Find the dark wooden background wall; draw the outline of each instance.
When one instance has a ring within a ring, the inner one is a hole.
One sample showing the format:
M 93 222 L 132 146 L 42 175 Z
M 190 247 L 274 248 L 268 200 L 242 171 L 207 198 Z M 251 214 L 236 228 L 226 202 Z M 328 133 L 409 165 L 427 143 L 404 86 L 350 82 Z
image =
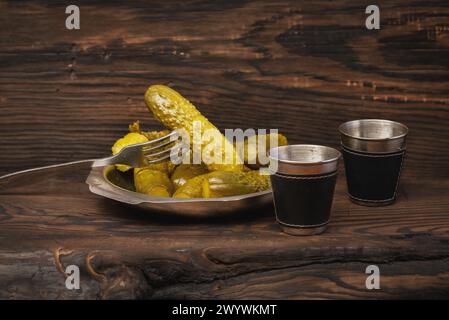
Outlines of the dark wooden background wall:
M 53 1 L 0 1 L 0 174 L 35 166 L 106 155 L 112 142 L 124 133 L 129 122 L 141 118 L 146 128 L 158 127 L 143 103 L 143 93 L 148 85 L 158 83 L 170 84 L 195 103 L 203 113 L 221 128 L 246 127 L 279 128 L 295 143 L 314 143 L 338 146 L 339 138 L 336 127 L 343 121 L 359 118 L 386 118 L 403 122 L 410 127 L 409 148 L 406 175 L 449 178 L 449 2 L 416 0 L 374 1 L 381 8 L 381 31 L 368 31 L 365 27 L 365 7 L 373 1 L 73 1 L 81 8 L 81 30 L 65 30 L 65 7 L 73 2 Z

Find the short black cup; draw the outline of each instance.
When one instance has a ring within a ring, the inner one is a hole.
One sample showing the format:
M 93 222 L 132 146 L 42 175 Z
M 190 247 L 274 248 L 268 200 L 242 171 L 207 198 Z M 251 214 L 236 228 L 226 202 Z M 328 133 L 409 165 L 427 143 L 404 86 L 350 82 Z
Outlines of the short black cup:
M 314 235 L 324 232 L 330 220 L 334 192 L 338 171 L 338 164 L 341 154 L 338 150 L 329 147 L 316 145 L 288 145 L 270 149 L 270 155 L 271 181 L 273 192 L 276 218 L 283 232 L 293 235 Z
M 344 159 L 349 198 L 355 203 L 367 206 L 380 206 L 392 204 L 396 198 L 400 175 L 404 160 L 406 149 L 406 137 L 408 133 L 408 128 L 403 124 L 387 120 L 374 119 L 353 120 L 342 124 L 339 128 L 341 137 L 342 151 Z

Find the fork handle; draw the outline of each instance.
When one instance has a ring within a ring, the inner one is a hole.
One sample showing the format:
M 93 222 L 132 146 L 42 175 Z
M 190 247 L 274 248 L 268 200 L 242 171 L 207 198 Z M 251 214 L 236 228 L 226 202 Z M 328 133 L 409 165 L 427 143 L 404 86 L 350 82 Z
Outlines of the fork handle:
M 113 163 L 114 156 L 100 159 L 89 159 L 69 162 L 40 167 L 23 170 L 0 176 L 0 180 L 11 178 L 22 174 L 35 172 L 36 171 L 50 170 L 55 168 L 73 166 L 79 168 L 102 167 Z

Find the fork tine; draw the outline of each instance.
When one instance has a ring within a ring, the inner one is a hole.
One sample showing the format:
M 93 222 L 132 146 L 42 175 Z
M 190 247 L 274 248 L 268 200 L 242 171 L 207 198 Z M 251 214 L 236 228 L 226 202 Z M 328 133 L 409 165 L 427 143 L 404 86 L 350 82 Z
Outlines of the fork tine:
M 171 136 L 175 136 L 179 137 L 179 135 L 178 131 L 175 130 L 162 137 L 145 142 L 144 142 L 137 144 L 132 145 L 134 146 L 138 146 L 143 147 L 150 146 L 156 143 L 167 139 L 171 137 Z M 169 140 L 169 142 L 165 144 L 162 144 L 151 148 L 154 149 L 169 144 L 169 143 L 177 140 Z M 150 148 L 149 150 L 151 150 Z
M 173 150 L 178 149 L 181 147 L 182 147 L 182 145 L 181 143 L 177 143 L 176 145 L 168 149 L 163 150 L 158 152 L 150 153 L 148 153 L 144 152 L 143 155 L 148 159 L 152 157 L 154 157 L 168 153 L 170 154 Z M 147 151 L 146 149 L 145 151 Z
M 142 149 L 143 152 L 147 152 L 153 150 L 158 149 L 162 147 L 166 146 L 172 143 L 174 143 L 178 140 L 171 141 L 173 140 L 167 140 L 167 141 L 162 143 L 155 146 L 149 147 L 143 146 Z
M 176 145 L 168 149 L 159 152 L 151 153 L 144 153 L 145 162 L 148 164 L 156 163 L 167 159 L 171 157 L 173 151 L 178 152 L 182 152 L 184 144 L 180 143 L 177 143 Z
M 109 163 L 118 164 L 125 164 L 134 167 L 141 167 L 153 163 L 159 162 L 168 158 L 171 156 L 172 152 L 176 152 L 176 149 L 184 145 L 179 139 L 179 132 L 175 130 L 164 136 L 153 140 L 141 143 L 129 145 L 122 148 L 120 152 L 108 159 Z M 166 147 L 171 143 L 175 145 L 171 147 Z M 176 139 L 171 139 L 174 135 Z M 157 151 L 162 149 L 162 151 Z
M 152 164 L 163 161 L 169 158 L 170 158 L 171 154 L 167 154 L 166 156 L 161 157 L 157 159 L 152 160 L 146 159 L 146 163 L 148 164 Z

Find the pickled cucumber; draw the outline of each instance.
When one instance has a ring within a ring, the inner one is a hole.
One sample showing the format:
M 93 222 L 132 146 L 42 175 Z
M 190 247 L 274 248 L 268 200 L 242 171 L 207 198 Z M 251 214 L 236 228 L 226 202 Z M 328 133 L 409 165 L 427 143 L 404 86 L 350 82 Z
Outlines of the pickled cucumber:
M 128 129 L 130 133 L 138 133 L 146 137 L 149 141 L 160 138 L 170 133 L 170 131 L 168 130 L 154 131 L 145 131 L 141 130 L 140 123 L 140 121 L 135 121 L 128 126 Z
M 202 196 L 202 192 L 203 182 L 206 178 L 208 174 L 202 174 L 204 175 L 197 176 L 188 180 L 187 181 L 187 182 L 178 188 L 173 195 L 174 198 L 201 198 Z
M 260 175 L 259 171 L 239 172 L 234 172 L 216 171 L 208 174 L 202 183 L 202 196 L 205 198 L 215 198 L 246 194 L 266 190 L 270 188 L 270 183 L 269 176 L 265 175 Z
M 173 190 L 173 186 L 166 172 L 161 171 L 150 168 L 135 168 L 134 171 L 134 181 L 135 187 L 137 192 L 149 195 L 163 197 L 171 197 Z
M 245 164 L 256 161 L 254 168 L 261 164 L 256 154 L 251 154 L 248 149 L 248 138 L 244 143 L 244 152 L 240 154 L 244 162 L 240 158 L 235 145 L 224 137 L 215 126 L 211 123 L 198 111 L 196 107 L 174 90 L 162 85 L 149 86 L 145 94 L 145 101 L 149 109 L 159 121 L 169 129 L 183 129 L 189 134 L 191 144 L 193 144 L 193 138 L 201 137 L 201 141 L 195 141 L 196 145 L 200 144 L 203 158 L 203 164 L 181 164 L 176 166 L 169 160 L 157 163 L 141 168 L 134 168 L 134 184 L 137 192 L 153 196 L 183 198 L 216 198 L 239 195 L 268 190 L 270 186 L 269 176 L 260 174 L 258 170 L 250 170 Z M 141 129 L 140 123 L 137 121 L 129 125 L 129 133 L 116 141 L 112 147 L 112 153 L 116 154 L 127 145 L 145 142 L 156 139 L 169 134 L 170 130 L 153 131 L 146 132 Z M 271 148 L 271 137 L 276 140 L 278 146 L 287 145 L 287 138 L 281 134 L 265 134 L 266 152 Z M 214 157 L 213 151 L 219 146 L 223 157 L 226 151 L 231 151 L 231 159 L 221 159 L 227 162 L 211 162 Z M 201 123 L 201 131 L 194 135 L 194 121 Z M 115 165 L 119 171 L 127 171 L 131 167 L 124 165 Z M 218 140 L 210 137 L 211 132 L 216 136 Z M 204 153 L 204 149 L 208 149 L 210 153 Z M 191 152 L 185 157 L 192 157 Z M 208 137 L 203 136 L 207 130 Z M 258 151 L 258 146 L 252 150 Z M 249 140 L 259 142 L 259 138 L 255 140 Z M 210 157 L 205 159 L 204 155 Z M 169 148 L 169 145 L 162 148 Z
M 177 189 L 173 196 L 177 198 L 215 198 L 245 194 L 267 190 L 270 186 L 269 176 L 259 174 L 259 171 L 238 172 L 226 171 L 214 171 L 188 180 L 186 183 Z
M 148 140 L 145 136 L 139 133 L 133 132 L 127 134 L 123 137 L 117 140 L 114 144 L 111 149 L 112 150 L 112 154 L 114 155 L 120 152 L 123 147 L 133 144 L 141 143 L 149 141 Z M 124 172 L 130 169 L 131 169 L 131 167 L 127 165 L 123 165 L 119 164 L 115 166 L 118 170 Z
M 156 131 L 150 131 L 148 132 L 141 130 L 139 121 L 135 121 L 135 122 L 129 125 L 128 128 L 130 133 L 123 138 L 118 140 L 114 146 L 116 153 L 113 148 L 113 154 L 115 154 L 119 151 L 125 146 L 136 143 L 149 141 L 160 138 L 168 134 L 169 132 L 168 130 Z M 155 163 L 146 167 L 165 172 L 170 176 L 176 166 L 168 158 L 168 160 Z M 121 171 L 126 171 L 130 169 L 130 167 L 125 165 L 116 165 L 117 169 Z M 164 147 L 160 149 L 160 150 L 164 150 Z
M 182 186 L 183 185 L 190 179 L 208 172 L 207 168 L 203 165 L 187 164 L 179 164 L 175 169 L 172 175 L 171 176 L 171 180 L 175 189 L 175 190 Z
M 225 150 L 230 150 L 229 159 L 225 159 L 219 163 L 212 163 L 214 152 L 210 152 L 208 159 L 204 159 L 210 172 L 218 170 L 225 171 L 233 171 L 240 172 L 244 170 L 243 161 L 239 160 L 232 143 L 227 140 L 212 123 L 199 112 L 195 106 L 173 89 L 163 85 L 153 85 L 148 88 L 145 94 L 145 101 L 149 109 L 154 115 L 163 125 L 172 130 L 177 129 L 185 129 L 190 136 L 190 141 L 193 145 L 194 122 L 196 121 L 201 124 L 201 140 L 197 144 L 201 146 L 201 150 L 208 149 L 213 151 L 218 142 L 213 139 L 209 140 L 203 137 L 203 133 L 207 130 L 212 130 L 207 133 L 212 133 L 219 138 L 221 145 L 220 149 L 223 157 L 225 154 Z
M 242 145 L 245 165 L 249 165 L 252 169 L 254 164 L 254 168 L 259 167 L 261 164 L 258 154 L 259 147 L 259 143 L 263 138 L 265 141 L 265 149 L 267 153 L 272 148 L 271 143 L 271 139 L 277 142 L 277 146 L 282 146 L 287 145 L 288 142 L 286 137 L 279 133 L 270 133 L 268 134 L 259 134 L 244 140 L 244 144 Z M 255 143 L 255 147 L 249 150 L 248 146 L 249 142 Z M 239 148 L 236 144 L 236 150 Z

